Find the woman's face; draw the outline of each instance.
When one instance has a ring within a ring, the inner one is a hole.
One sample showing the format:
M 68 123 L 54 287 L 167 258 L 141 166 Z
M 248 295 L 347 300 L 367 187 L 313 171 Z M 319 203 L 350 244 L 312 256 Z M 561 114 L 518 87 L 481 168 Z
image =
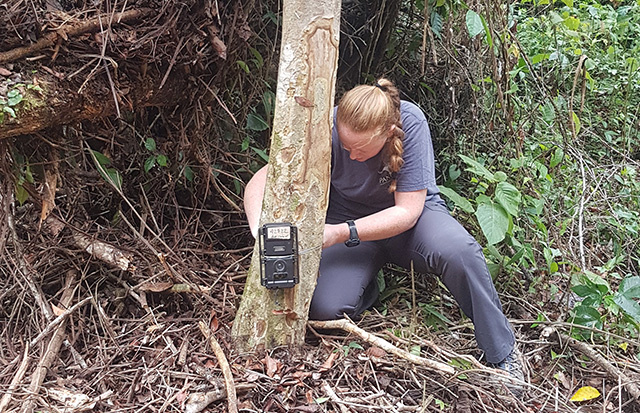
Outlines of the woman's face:
M 340 141 L 342 148 L 348 151 L 350 155 L 350 159 L 360 162 L 363 162 L 377 155 L 382 149 L 386 143 L 387 137 L 382 135 L 377 131 L 373 130 L 361 132 L 355 132 L 347 127 L 345 126 L 338 125 L 337 128 Z

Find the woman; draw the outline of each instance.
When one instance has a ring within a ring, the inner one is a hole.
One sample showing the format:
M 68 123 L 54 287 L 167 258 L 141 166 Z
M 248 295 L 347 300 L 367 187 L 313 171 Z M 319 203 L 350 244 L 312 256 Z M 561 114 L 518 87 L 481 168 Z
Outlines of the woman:
M 346 93 L 337 107 L 333 132 L 330 198 L 326 220 L 318 282 L 310 308 L 309 319 L 324 320 L 341 318 L 345 314 L 354 318 L 373 305 L 379 293 L 376 278 L 379 269 L 388 262 L 409 269 L 412 261 L 416 272 L 438 274 L 463 311 L 474 323 L 476 340 L 490 365 L 503 369 L 519 380 L 523 379 L 522 369 L 515 345 L 515 337 L 503 312 L 480 246 L 473 238 L 449 213 L 443 200 L 439 197 L 435 179 L 434 156 L 428 124 L 422 111 L 414 104 L 400 100 L 398 91 L 388 79 L 381 79 L 374 85 L 360 85 Z M 266 176 L 266 167 L 256 173 L 246 187 L 245 208 L 252 232 L 256 235 Z

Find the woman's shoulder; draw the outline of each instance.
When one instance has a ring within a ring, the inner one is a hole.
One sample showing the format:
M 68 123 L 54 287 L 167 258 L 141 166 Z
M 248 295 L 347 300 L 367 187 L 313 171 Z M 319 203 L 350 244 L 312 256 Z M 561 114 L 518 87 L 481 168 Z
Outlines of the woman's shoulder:
M 400 109 L 403 126 L 407 126 L 407 123 L 416 122 L 426 122 L 426 117 L 424 113 L 421 108 L 414 103 L 409 101 L 401 100 Z

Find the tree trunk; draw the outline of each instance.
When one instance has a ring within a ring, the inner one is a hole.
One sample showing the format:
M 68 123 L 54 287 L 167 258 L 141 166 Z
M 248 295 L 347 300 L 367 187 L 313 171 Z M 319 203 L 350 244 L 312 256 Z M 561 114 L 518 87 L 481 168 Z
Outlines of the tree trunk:
M 320 258 L 328 196 L 330 173 L 331 137 L 339 38 L 340 0 L 285 0 L 283 7 L 283 32 L 269 166 L 261 219 L 261 224 L 267 223 L 290 222 L 298 227 L 300 277 L 298 285 L 289 289 L 269 290 L 260 285 L 260 262 L 258 242 L 255 247 L 242 300 L 232 330 L 237 346 L 242 350 L 252 350 L 259 346 L 270 348 L 282 345 L 303 343 L 310 302 L 315 288 Z

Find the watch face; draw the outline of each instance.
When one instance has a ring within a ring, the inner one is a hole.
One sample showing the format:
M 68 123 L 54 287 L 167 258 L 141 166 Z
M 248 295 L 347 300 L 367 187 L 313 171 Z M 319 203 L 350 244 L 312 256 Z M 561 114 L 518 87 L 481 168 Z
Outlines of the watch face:
M 348 243 L 348 245 L 346 246 L 353 247 L 354 247 L 360 244 L 360 240 L 359 239 L 356 239 L 347 241 Z

